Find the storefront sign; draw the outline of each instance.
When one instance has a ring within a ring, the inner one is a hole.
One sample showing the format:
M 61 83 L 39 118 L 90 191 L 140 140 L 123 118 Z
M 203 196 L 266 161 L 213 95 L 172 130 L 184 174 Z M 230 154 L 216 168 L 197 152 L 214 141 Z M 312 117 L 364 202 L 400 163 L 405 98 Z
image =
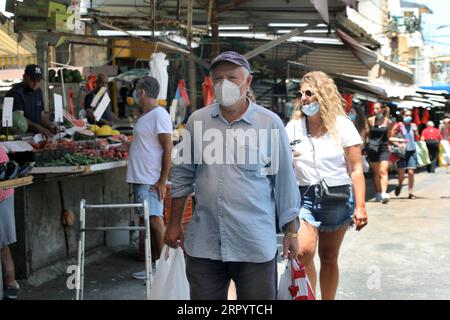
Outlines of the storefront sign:
M 7 98 L 4 98 L 3 115 L 2 116 L 2 126 L 5 127 L 12 127 L 13 125 L 13 108 L 14 98 L 10 97 L 5 97 Z

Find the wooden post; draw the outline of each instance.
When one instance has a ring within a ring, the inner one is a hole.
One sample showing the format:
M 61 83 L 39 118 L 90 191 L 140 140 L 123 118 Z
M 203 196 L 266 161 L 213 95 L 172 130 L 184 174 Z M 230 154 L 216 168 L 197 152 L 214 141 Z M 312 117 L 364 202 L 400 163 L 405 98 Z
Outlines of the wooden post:
M 48 42 L 39 36 L 36 43 L 37 55 L 37 61 L 39 66 L 41 66 L 43 73 L 43 79 L 41 87 L 43 94 L 44 106 L 44 110 L 47 114 L 50 111 L 49 106 L 49 101 L 48 88 L 49 84 L 48 79 Z
M 188 72 L 189 84 L 191 93 L 190 98 L 191 104 L 190 109 L 191 113 L 197 109 L 197 98 L 196 67 L 196 63 L 193 57 L 189 55 L 188 66 Z M 187 26 L 186 35 L 188 46 L 188 50 L 192 51 L 192 31 L 193 9 L 193 0 L 188 0 L 188 7 Z
M 216 2 L 215 0 L 211 0 L 211 23 L 212 44 L 212 48 L 211 55 L 212 53 L 212 58 L 216 57 L 220 52 L 220 48 L 219 27 L 219 16 Z

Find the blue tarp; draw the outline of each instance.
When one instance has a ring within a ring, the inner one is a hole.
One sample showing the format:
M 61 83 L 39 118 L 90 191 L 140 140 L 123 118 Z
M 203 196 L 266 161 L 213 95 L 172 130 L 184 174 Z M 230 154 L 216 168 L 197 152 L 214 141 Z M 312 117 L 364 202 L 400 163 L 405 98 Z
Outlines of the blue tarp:
M 450 85 L 435 85 L 433 86 L 420 86 L 420 88 L 427 90 L 444 90 L 450 93 Z

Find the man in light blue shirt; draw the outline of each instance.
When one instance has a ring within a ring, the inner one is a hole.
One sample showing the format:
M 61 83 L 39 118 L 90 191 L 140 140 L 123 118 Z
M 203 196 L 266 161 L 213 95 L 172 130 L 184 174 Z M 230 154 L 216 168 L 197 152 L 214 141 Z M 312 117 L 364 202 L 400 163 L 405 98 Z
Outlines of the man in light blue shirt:
M 165 234 L 165 242 L 173 248 L 184 244 L 187 255 L 187 274 L 191 291 L 191 299 L 226 299 L 228 287 L 231 279 L 235 281 L 238 299 L 276 299 L 277 278 L 276 263 L 277 246 L 276 231 L 276 214 L 281 229 L 285 231 L 283 243 L 283 256 L 290 258 L 296 257 L 298 253 L 297 235 L 299 224 L 300 197 L 291 163 L 291 148 L 282 121 L 277 115 L 252 102 L 246 97 L 252 80 L 250 65 L 243 55 L 231 51 L 220 54 L 211 64 L 211 71 L 217 103 L 199 110 L 192 114 L 188 121 L 182 143 L 178 145 L 179 149 L 172 172 L 172 200 L 170 221 Z M 194 213 L 185 237 L 181 222 L 187 197 L 194 192 L 197 200 Z

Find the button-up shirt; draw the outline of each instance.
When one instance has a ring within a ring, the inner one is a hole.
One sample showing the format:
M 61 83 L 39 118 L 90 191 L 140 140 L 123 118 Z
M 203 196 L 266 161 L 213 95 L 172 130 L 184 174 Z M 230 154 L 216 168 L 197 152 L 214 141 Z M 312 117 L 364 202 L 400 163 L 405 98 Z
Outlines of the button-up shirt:
M 195 192 L 196 206 L 185 236 L 185 247 L 189 256 L 229 262 L 251 262 L 258 263 L 270 261 L 275 257 L 277 250 L 276 227 L 276 213 L 281 228 L 298 217 L 300 206 L 300 196 L 291 163 L 291 151 L 288 138 L 281 120 L 276 114 L 250 101 L 248 109 L 239 119 L 230 123 L 224 118 L 217 103 L 193 113 L 189 119 L 181 146 L 184 162 L 173 167 L 171 197 L 176 198 L 187 196 Z M 257 157 L 252 158 L 255 153 Z

